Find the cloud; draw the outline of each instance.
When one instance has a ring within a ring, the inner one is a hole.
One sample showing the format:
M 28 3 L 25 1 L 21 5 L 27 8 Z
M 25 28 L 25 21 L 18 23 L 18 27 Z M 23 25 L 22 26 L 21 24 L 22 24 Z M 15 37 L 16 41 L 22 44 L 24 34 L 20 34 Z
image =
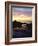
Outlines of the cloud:
M 12 13 L 13 17 L 12 15 L 12 21 L 17 20 L 15 21 L 24 22 L 32 21 L 32 8 L 14 8 L 14 12 Z
M 32 16 L 25 15 L 21 14 L 22 15 L 13 15 L 12 20 L 12 21 L 17 20 L 15 21 L 23 22 L 32 21 Z

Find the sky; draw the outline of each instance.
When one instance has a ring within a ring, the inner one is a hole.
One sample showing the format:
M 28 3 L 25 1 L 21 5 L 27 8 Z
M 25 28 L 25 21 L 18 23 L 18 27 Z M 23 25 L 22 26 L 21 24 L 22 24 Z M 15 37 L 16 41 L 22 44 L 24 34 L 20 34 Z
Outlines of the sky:
M 16 20 L 16 21 L 24 23 L 32 21 L 32 8 L 21 8 L 15 7 L 13 8 L 12 9 L 12 21 Z

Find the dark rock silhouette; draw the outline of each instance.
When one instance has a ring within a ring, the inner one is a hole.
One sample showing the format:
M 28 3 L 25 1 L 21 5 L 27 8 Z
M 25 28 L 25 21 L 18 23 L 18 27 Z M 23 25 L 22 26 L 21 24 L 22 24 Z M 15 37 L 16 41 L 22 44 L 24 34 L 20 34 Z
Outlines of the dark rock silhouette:
M 14 22 L 13 20 L 13 25 L 14 29 L 16 27 L 21 27 L 22 23 L 21 22 L 17 22 L 16 20 Z

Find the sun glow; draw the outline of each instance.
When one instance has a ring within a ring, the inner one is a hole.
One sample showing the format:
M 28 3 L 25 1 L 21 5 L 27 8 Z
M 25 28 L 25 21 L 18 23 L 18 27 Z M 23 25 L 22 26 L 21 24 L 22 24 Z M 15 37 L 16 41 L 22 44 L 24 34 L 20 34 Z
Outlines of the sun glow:
M 12 19 L 13 17 L 12 21 L 17 20 L 15 21 L 23 22 L 32 21 L 32 17 L 27 15 L 22 15 L 24 14 L 20 15 L 13 15 Z

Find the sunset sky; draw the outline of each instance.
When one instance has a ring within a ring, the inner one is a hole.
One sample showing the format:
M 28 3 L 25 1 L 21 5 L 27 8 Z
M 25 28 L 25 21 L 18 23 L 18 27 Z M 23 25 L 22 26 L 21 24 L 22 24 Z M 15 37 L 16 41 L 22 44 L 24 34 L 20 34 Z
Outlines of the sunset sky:
M 12 21 L 16 20 L 16 21 L 24 23 L 32 21 L 32 8 L 21 8 L 15 7 L 17 8 L 12 8 Z

